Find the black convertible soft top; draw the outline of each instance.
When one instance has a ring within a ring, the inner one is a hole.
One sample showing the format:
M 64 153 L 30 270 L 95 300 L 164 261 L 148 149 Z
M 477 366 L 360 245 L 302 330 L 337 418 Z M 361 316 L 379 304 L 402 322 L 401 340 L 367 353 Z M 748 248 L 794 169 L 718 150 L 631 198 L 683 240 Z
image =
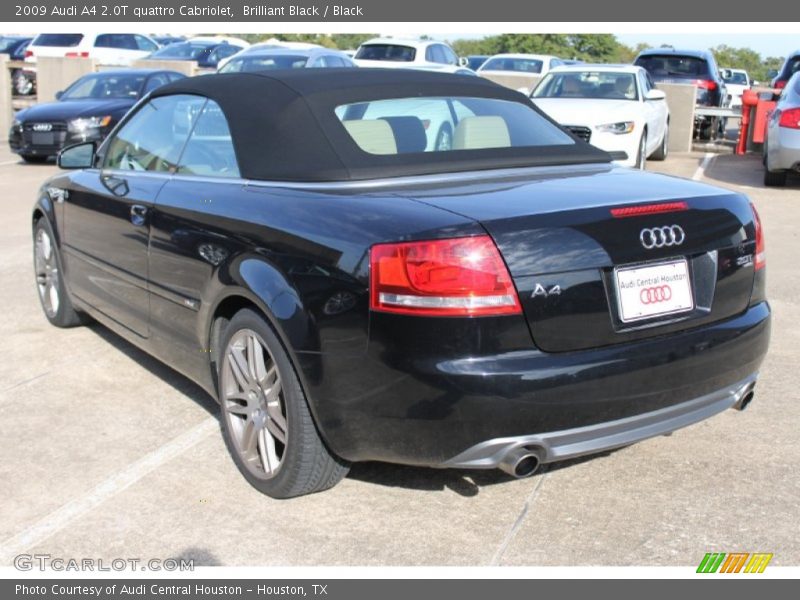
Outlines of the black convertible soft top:
M 219 104 L 228 121 L 241 174 L 246 179 L 281 181 L 341 181 L 500 168 L 564 164 L 610 162 L 608 154 L 575 138 L 575 144 L 378 155 L 363 151 L 349 135 L 333 111 L 340 105 L 383 99 L 435 96 L 455 96 L 500 99 L 527 105 L 553 123 L 523 95 L 479 77 L 399 69 L 298 69 L 252 73 L 216 74 L 183 79 L 160 87 L 152 93 L 153 97 L 177 94 L 204 95 Z

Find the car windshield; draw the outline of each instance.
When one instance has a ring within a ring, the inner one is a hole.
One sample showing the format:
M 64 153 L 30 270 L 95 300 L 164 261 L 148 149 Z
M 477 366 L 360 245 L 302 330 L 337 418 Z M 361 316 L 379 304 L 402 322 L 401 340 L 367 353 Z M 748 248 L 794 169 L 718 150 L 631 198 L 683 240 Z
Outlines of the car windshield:
M 542 73 L 543 61 L 537 59 L 523 58 L 495 57 L 487 60 L 480 69 L 483 70 L 508 71 L 530 73 Z
M 67 89 L 61 97 L 60 100 L 103 99 L 120 99 L 137 98 L 141 91 L 146 75 L 139 74 L 111 75 L 102 73 L 83 77 Z
M 709 76 L 709 66 L 706 60 L 694 56 L 672 55 L 648 55 L 637 58 L 635 64 L 644 68 L 654 77 L 696 78 Z
M 207 50 L 213 46 L 213 44 L 195 43 L 184 42 L 171 44 L 158 50 L 151 55 L 153 58 L 176 59 L 196 59 L 202 55 Z
M 727 77 L 723 77 L 724 82 L 728 84 L 741 85 L 748 85 L 747 76 L 744 72 L 731 71 Z
M 633 73 L 594 71 L 581 71 L 579 72 L 549 73 L 543 79 L 532 94 L 533 98 L 571 98 L 604 99 L 638 100 L 638 96 L 635 83 L 635 77 Z
M 352 139 L 364 151 L 371 154 L 396 154 L 542 146 L 575 144 L 572 138 L 524 103 L 490 98 L 434 96 L 377 100 L 337 106 L 335 113 Z
M 358 59 L 406 62 L 410 62 L 414 61 L 416 54 L 416 49 L 409 46 L 390 44 L 367 44 L 360 47 L 354 58 Z
M 78 45 L 82 40 L 84 36 L 81 34 L 40 34 L 35 39 L 33 43 L 34 46 L 67 47 L 73 47 Z
M 297 55 L 262 55 L 260 56 L 244 56 L 232 59 L 220 69 L 220 73 L 245 72 L 251 72 L 278 69 L 283 69 L 304 68 L 309 60 L 307 56 Z

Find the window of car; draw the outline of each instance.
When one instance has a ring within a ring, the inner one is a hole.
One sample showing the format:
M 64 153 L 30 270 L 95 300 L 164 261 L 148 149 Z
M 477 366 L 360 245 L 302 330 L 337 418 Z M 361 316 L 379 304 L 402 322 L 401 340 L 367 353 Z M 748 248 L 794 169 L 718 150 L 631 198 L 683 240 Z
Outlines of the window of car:
M 447 64 L 447 59 L 443 49 L 443 46 L 438 44 L 433 44 L 428 47 L 426 51 L 426 59 L 428 62 L 432 62 L 440 64 Z
M 638 100 L 635 77 L 632 73 L 612 71 L 588 71 L 549 72 L 534 91 L 531 97 L 538 98 L 576 98 L 601 99 Z
M 238 178 L 240 175 L 230 131 L 227 121 L 219 105 L 212 100 L 208 100 L 196 121 L 190 136 L 180 157 L 177 172 L 181 174 L 221 177 Z
M 108 143 L 103 162 L 103 169 L 117 169 L 135 171 L 173 172 L 177 166 L 178 161 L 189 134 L 206 101 L 204 97 L 189 95 L 173 95 L 154 98 L 145 104 L 125 122 Z
M 208 56 L 208 63 L 213 65 L 225 58 L 232 56 L 240 51 L 243 48 L 229 44 L 223 44 L 216 47 Z
M 47 34 L 38 34 L 32 43 L 33 46 L 54 47 L 73 47 L 78 46 L 84 37 L 83 34 L 69 34 L 47 33 Z
M 558 66 L 560 66 L 564 64 L 561 60 L 557 58 L 552 58 L 554 59 L 550 59 L 549 67 L 552 69 Z
M 134 39 L 137 47 L 139 51 L 153 52 L 158 50 L 159 46 L 153 41 L 142 35 L 134 35 Z
M 167 46 L 156 51 L 152 56 L 153 58 L 174 59 L 196 59 L 208 49 L 211 44 L 186 42 L 178 42 Z
M 508 71 L 530 73 L 536 74 L 541 73 L 543 65 L 543 61 L 536 59 L 502 57 L 497 57 L 488 59 L 480 69 L 485 70 Z
M 134 36 L 130 34 L 99 34 L 95 41 L 95 47 L 134 50 L 138 49 Z
M 800 70 L 800 54 L 787 60 L 785 66 L 783 70 L 782 77 L 787 78 L 791 77 L 791 75 Z
M 220 73 L 253 72 L 278 69 L 304 68 L 309 58 L 302 55 L 282 55 L 257 55 L 259 56 L 247 55 L 233 59 L 227 63 L 220 69 Z
M 149 77 L 147 81 L 145 86 L 144 93 L 147 93 L 156 89 L 170 82 L 170 78 L 167 73 L 157 73 Z
M 367 44 L 360 47 L 355 56 L 355 59 L 392 61 L 403 62 L 414 62 L 416 55 L 416 49 L 412 47 L 408 46 L 393 44 Z
M 343 105 L 336 108 L 335 113 L 351 138 L 364 151 L 371 154 L 396 154 L 469 150 L 575 144 L 572 138 L 523 103 L 491 98 L 457 97 L 436 96 L 377 100 Z M 443 143 L 443 132 L 447 132 L 447 143 Z
M 135 99 L 140 95 L 146 75 L 138 73 L 123 74 L 105 73 L 101 73 L 86 75 L 71 85 L 59 99 L 63 100 L 108 99 Z
M 455 53 L 450 47 L 443 45 L 442 48 L 445 55 L 445 60 L 446 64 L 457 65 L 459 61 L 458 62 L 458 57 Z
M 351 66 L 338 56 L 332 55 L 325 55 L 320 58 L 321 66 L 331 68 L 342 67 L 346 67 Z
M 669 55 L 648 55 L 637 57 L 635 64 L 644 68 L 654 77 L 661 77 L 688 78 L 709 77 L 712 72 L 708 63 L 705 59 L 692 56 L 667 54 Z

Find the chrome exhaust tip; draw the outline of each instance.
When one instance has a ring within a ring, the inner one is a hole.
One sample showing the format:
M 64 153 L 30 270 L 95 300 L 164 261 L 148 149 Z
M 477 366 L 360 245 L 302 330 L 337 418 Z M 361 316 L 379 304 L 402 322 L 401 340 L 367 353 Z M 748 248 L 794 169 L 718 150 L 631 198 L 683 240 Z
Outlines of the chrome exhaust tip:
M 751 383 L 744 387 L 742 390 L 737 393 L 737 398 L 733 406 L 733 408 L 739 411 L 745 410 L 754 397 L 754 393 L 755 383 Z
M 504 456 L 498 465 L 499 469 L 516 478 L 524 478 L 529 477 L 536 473 L 540 465 L 540 458 L 536 451 L 523 447 L 519 447 L 511 450 Z

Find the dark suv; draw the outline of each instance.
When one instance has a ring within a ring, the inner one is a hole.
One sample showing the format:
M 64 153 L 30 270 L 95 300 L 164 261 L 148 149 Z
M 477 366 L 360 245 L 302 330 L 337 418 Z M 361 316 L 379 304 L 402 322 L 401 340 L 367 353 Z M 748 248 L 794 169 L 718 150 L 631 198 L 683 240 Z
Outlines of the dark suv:
M 727 91 L 712 53 L 708 51 L 686 50 L 679 50 L 671 48 L 656 48 L 642 51 L 633 62 L 648 71 L 656 84 L 661 83 L 695 84 L 697 86 L 696 105 L 704 107 L 722 107 L 728 104 Z M 722 119 L 719 117 L 695 116 L 695 135 L 703 139 L 712 139 L 720 130 Z
M 800 71 L 800 49 L 788 55 L 781 68 L 777 76 L 771 81 L 771 87 L 779 89 L 783 89 L 789 80 L 795 72 Z

